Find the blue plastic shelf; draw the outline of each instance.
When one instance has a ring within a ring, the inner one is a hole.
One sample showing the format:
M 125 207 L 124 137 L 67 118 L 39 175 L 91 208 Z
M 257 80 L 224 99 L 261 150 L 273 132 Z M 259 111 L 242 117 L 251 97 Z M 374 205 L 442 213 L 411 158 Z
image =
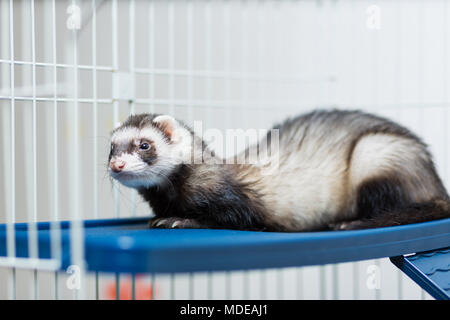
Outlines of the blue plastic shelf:
M 450 247 L 445 248 L 432 251 L 418 253 L 410 256 L 402 256 L 390 258 L 392 262 L 425 290 L 436 299 L 441 299 L 450 300 Z
M 94 220 L 84 222 L 84 250 L 88 270 L 94 271 L 140 273 L 149 272 L 166 273 L 273 268 L 294 266 L 317 265 L 404 255 L 450 246 L 450 219 L 409 225 L 365 230 L 297 233 L 280 233 L 222 230 L 192 229 L 147 229 L 147 218 Z M 39 258 L 50 258 L 50 223 L 38 223 Z M 27 224 L 15 224 L 16 251 L 18 257 L 28 257 L 28 237 Z M 71 263 L 69 228 L 69 222 L 61 222 L 62 269 L 66 269 Z M 6 256 L 6 225 L 0 225 L 0 256 Z

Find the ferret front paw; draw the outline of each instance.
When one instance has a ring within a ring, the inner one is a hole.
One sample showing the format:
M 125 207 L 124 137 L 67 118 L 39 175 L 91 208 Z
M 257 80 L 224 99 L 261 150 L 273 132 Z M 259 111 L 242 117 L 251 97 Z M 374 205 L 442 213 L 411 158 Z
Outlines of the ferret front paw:
M 149 227 L 152 228 L 170 229 L 181 228 L 205 228 L 205 226 L 203 226 L 193 219 L 189 219 L 173 217 L 169 217 L 171 218 L 154 218 L 149 221 Z

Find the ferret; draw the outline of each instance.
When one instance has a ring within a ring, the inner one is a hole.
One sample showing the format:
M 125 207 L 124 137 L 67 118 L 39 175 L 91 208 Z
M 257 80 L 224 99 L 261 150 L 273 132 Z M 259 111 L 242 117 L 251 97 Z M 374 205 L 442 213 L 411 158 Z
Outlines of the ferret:
M 266 143 L 275 138 L 272 132 L 277 132 L 278 148 L 264 154 L 263 165 L 243 163 L 229 163 L 214 154 L 203 140 L 182 122 L 167 115 L 142 114 L 132 115 L 112 132 L 108 169 L 111 176 L 125 186 L 135 188 L 152 209 L 155 216 L 149 221 L 152 228 L 209 228 L 287 232 L 364 229 L 409 224 L 450 217 L 450 201 L 442 182 L 438 175 L 427 147 L 418 137 L 402 126 L 384 118 L 355 110 L 318 110 L 286 120 L 272 129 L 261 141 Z M 193 154 L 209 151 L 215 161 L 195 161 Z M 256 150 L 262 155 L 261 148 L 257 144 L 246 149 L 244 155 Z

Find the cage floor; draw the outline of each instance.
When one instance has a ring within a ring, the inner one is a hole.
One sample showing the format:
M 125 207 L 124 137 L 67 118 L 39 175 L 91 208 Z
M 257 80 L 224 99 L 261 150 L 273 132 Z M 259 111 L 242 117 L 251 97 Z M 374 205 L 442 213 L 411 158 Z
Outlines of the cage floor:
M 84 252 L 88 270 L 93 271 L 138 273 L 151 272 L 163 273 L 255 269 L 327 264 L 395 256 L 443 248 L 450 245 L 450 219 L 441 220 L 409 225 L 365 230 L 292 233 L 258 232 L 229 230 L 189 229 L 147 229 L 147 218 L 131 218 L 126 219 L 94 220 L 84 221 L 83 235 L 84 241 Z M 61 268 L 66 269 L 71 264 L 71 234 L 69 221 L 59 223 L 61 234 Z M 50 222 L 37 223 L 38 252 L 39 258 L 50 258 L 51 250 Z M 27 223 L 15 224 L 16 257 L 28 258 L 29 232 Z M 7 226 L 3 223 L 0 227 L 0 256 L 7 256 Z

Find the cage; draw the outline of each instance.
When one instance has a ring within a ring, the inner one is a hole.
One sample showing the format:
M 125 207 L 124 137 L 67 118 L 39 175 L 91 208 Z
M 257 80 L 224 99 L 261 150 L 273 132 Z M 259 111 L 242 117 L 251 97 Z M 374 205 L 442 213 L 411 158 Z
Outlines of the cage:
M 314 108 L 344 108 L 365 110 L 388 117 L 414 130 L 430 145 L 439 172 L 448 189 L 450 179 L 449 160 L 449 28 L 450 6 L 446 0 L 383 1 L 379 0 L 176 0 L 170 1 L 118 0 L 0 0 L 0 154 L 0 223 L 4 224 L 0 262 L 0 295 L 2 299 L 337 299 L 429 299 L 433 298 L 384 258 L 302 267 L 245 268 L 241 270 L 170 273 L 128 273 L 112 265 L 108 272 L 90 271 L 86 265 L 84 239 L 89 230 L 82 227 L 83 221 L 101 219 L 113 225 L 121 218 L 131 218 L 140 223 L 152 213 L 135 192 L 109 180 L 105 171 L 109 149 L 109 132 L 130 114 L 145 112 L 169 114 L 190 124 L 200 119 L 205 127 L 223 131 L 232 128 L 268 128 L 276 122 Z M 60 260 L 70 250 L 71 265 L 62 267 Z M 63 237 L 70 238 L 67 250 L 60 241 Z M 17 257 L 22 247 L 29 253 L 23 257 Z M 39 246 L 46 239 L 46 247 Z

